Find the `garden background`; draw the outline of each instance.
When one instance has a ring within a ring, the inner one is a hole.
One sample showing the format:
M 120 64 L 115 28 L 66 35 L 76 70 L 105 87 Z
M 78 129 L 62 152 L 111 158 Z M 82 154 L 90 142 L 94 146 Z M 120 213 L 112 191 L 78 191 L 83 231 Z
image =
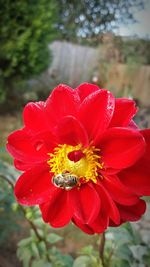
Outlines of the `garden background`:
M 1 0 L 0 23 L 1 46 L 0 53 L 0 267 L 92 267 L 101 266 L 98 254 L 99 235 L 87 236 L 71 224 L 63 229 L 54 229 L 43 223 L 36 208 L 22 208 L 16 202 L 13 195 L 13 186 L 20 173 L 13 168 L 13 161 L 6 151 L 5 147 L 8 134 L 12 131 L 22 126 L 22 111 L 25 104 L 30 101 L 45 100 L 52 89 L 60 83 L 65 83 L 74 88 L 83 82 L 90 82 L 112 91 L 116 97 L 129 97 L 134 99 L 140 108 L 135 120 L 141 128 L 150 128 L 150 32 L 145 35 L 138 34 L 138 25 L 136 34 L 131 34 L 130 27 L 136 23 L 136 12 L 145 12 L 149 8 L 149 1 L 127 0 L 116 1 L 112 0 L 100 1 L 92 0 L 76 1 L 62 0 L 58 1 L 50 0 L 29 0 L 21 1 Z M 126 224 L 119 228 L 109 230 L 106 235 L 106 250 L 107 266 L 114 267 L 150 267 L 150 216 L 149 199 L 147 199 L 148 212 L 140 222 L 132 224 Z M 129 31 L 128 35 L 123 34 L 120 25 L 124 25 Z

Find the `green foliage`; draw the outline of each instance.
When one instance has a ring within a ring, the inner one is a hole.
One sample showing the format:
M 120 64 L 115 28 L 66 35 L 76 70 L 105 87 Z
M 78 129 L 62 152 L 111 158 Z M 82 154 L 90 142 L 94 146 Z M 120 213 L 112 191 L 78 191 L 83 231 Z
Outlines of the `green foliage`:
M 118 228 L 110 228 L 106 233 L 106 240 L 104 254 L 104 258 L 105 266 L 110 267 L 140 267 L 145 266 L 149 266 L 150 260 L 150 245 L 145 243 L 142 239 L 139 233 L 130 223 L 126 223 Z M 73 267 L 81 266 L 84 267 L 98 267 L 103 266 L 99 258 L 98 249 L 91 246 L 87 246 L 89 247 L 84 247 L 80 253 L 83 256 L 80 256 L 75 259 Z M 99 241 L 98 244 L 99 247 Z
M 17 217 L 19 217 L 19 213 L 15 218 L 14 216 L 12 208 L 12 205 L 14 201 L 14 199 L 11 188 L 9 187 L 7 183 L 2 180 L 1 181 L 1 176 L 0 179 L 0 234 L 0 245 L 6 246 L 4 245 L 8 242 L 5 241 L 8 240 L 10 235 L 11 234 L 15 231 L 19 231 L 19 227 L 17 223 L 16 222 Z
M 49 263 L 44 261 L 45 260 L 40 260 L 38 261 L 33 261 L 32 266 L 33 267 L 51 267 L 53 266 Z
M 143 64 L 147 65 L 150 64 L 150 40 L 148 39 L 132 38 L 133 39 L 129 39 L 123 40 L 120 46 L 121 51 L 124 58 L 124 62 L 128 64 L 132 64 L 134 61 L 134 64 L 139 65 L 139 64 Z
M 81 249 L 80 254 L 79 252 L 80 256 L 76 258 L 74 262 L 73 267 L 79 267 L 77 266 L 86 267 L 102 267 L 102 265 L 101 261 L 99 257 L 98 249 L 96 249 L 92 246 L 91 245 L 87 246 Z
M 132 37 L 128 37 L 114 36 L 112 40 L 114 47 L 120 52 L 121 58 L 121 62 L 126 63 L 124 64 L 132 65 L 132 67 L 139 67 L 139 65 L 149 65 L 150 63 L 150 39 L 148 38 L 139 38 L 138 36 Z
M 47 68 L 50 62 L 50 55 L 48 47 L 49 42 L 55 38 L 56 34 L 54 25 L 57 17 L 57 13 L 56 4 L 54 0 L 43 0 L 35 1 L 29 0 L 21 1 L 13 0 L 15 1 L 6 0 L 2 0 L 1 3 L 0 18 L 1 16 L 0 25 L 1 44 L 0 59 L 0 103 L 3 103 L 7 98 L 16 98 L 15 91 L 18 83 L 22 80 L 27 79 L 33 75 L 37 75 Z
M 10 156 L 7 152 L 5 147 L 3 146 L 1 146 L 0 149 L 0 159 L 4 160 L 4 161 L 12 163 L 10 162 L 12 162 L 12 158 Z M 1 141 L 2 142 L 3 142 L 2 138 Z
M 1 245 L 5 246 L 9 237 L 14 231 L 18 231 L 19 230 L 19 226 L 16 221 L 18 219 L 21 217 L 19 213 L 16 213 L 16 215 L 14 218 L 14 209 L 13 211 L 15 201 L 12 188 L 10 184 L 11 183 L 13 184 L 18 174 L 14 169 L 14 168 L 7 164 L 1 161 L 0 162 L 0 234 L 0 245 Z M 6 177 L 7 181 L 3 178 Z M 7 182 L 10 181 L 10 183 Z
M 92 263 L 90 257 L 88 256 L 79 256 L 74 262 L 73 267 L 79 267 L 77 266 L 84 267 L 90 267 Z
M 61 236 L 54 232 L 54 229 L 49 226 L 49 225 L 44 223 L 41 218 L 41 215 L 38 208 L 26 208 L 25 213 L 26 218 L 31 221 L 34 226 L 35 227 L 30 230 L 30 236 L 26 238 L 21 240 L 18 244 L 17 255 L 19 259 L 23 262 L 23 267 L 30 267 L 28 266 L 35 267 L 35 266 L 42 267 L 71 267 L 73 263 L 73 258 L 69 255 L 62 255 L 62 254 L 55 246 L 57 243 L 63 239 Z
M 69 255 L 64 255 L 61 253 L 60 252 L 56 247 L 52 247 L 52 249 L 50 251 L 51 255 L 52 267 L 72 267 L 73 263 L 73 258 Z
M 15 168 L 8 163 L 4 162 L 5 161 L 0 160 L 0 176 L 5 177 L 10 183 L 11 184 L 13 185 L 17 179 L 19 175 L 20 172 L 15 169 Z

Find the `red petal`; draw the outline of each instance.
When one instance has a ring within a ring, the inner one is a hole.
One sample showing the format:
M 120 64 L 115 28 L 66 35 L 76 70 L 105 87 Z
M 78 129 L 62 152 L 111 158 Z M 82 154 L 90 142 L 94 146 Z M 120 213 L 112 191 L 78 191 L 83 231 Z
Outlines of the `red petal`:
M 59 123 L 60 119 L 68 115 L 76 116 L 77 113 L 79 108 L 80 103 L 80 99 L 78 93 L 67 85 L 60 84 L 59 86 L 58 86 L 54 89 L 49 97 L 46 102 L 46 112 L 48 116 L 50 119 L 50 123 L 54 125 L 58 123 Z
M 40 206 L 42 213 L 43 220 L 48 223 L 53 227 L 62 227 L 67 224 L 68 224 L 71 219 L 73 212 L 73 208 L 69 195 L 71 193 L 61 189 L 57 189 L 56 193 L 53 195 L 50 202 L 44 203 L 41 205 Z
M 131 206 L 126 206 L 118 205 L 119 211 L 120 211 L 120 215 L 122 219 L 124 222 L 127 221 L 136 221 L 140 219 L 143 214 L 144 214 L 146 209 L 146 205 L 145 201 L 141 200 L 139 200 L 135 205 Z
M 143 159 L 149 161 L 150 164 L 150 129 L 144 129 L 146 130 L 141 130 L 140 132 L 144 137 L 146 144 L 146 150 L 143 158 L 145 158 Z
M 92 140 L 96 138 L 96 136 L 101 135 L 104 130 L 108 127 L 110 121 L 113 114 L 114 102 L 114 98 L 112 94 L 109 91 L 105 90 L 99 90 L 87 96 L 83 102 L 82 102 L 79 113 L 79 118 L 85 127 L 85 129 L 86 129 L 90 139 Z
M 93 230 L 95 233 L 100 233 L 104 232 L 107 228 L 109 223 L 109 218 L 106 211 L 107 210 L 101 209 L 99 214 L 95 220 L 91 225 L 90 223 L 90 226 Z
M 72 220 L 74 224 L 78 227 L 84 232 L 91 235 L 95 233 L 93 229 L 87 224 L 82 224 L 77 218 L 73 218 Z
M 124 185 L 125 185 L 134 193 L 140 196 L 146 196 L 150 195 L 150 167 L 149 169 L 150 164 L 143 163 L 141 166 L 139 160 L 138 163 L 132 167 L 124 170 L 119 173 L 118 176 Z
M 28 163 L 20 161 L 16 159 L 14 159 L 14 164 L 15 168 L 19 170 L 24 171 L 31 169 L 33 165 L 33 163 Z M 36 165 L 35 163 L 34 165 Z
M 145 142 L 143 137 L 139 132 L 132 129 L 122 128 L 117 127 L 115 128 L 108 129 L 105 133 L 100 145 L 99 146 L 101 150 L 102 158 L 104 162 L 105 167 L 119 169 L 125 168 L 130 166 L 134 164 L 143 154 L 145 150 Z
M 133 194 L 133 192 L 129 190 L 126 186 L 123 185 L 117 177 L 118 176 L 110 176 L 108 177 L 104 177 L 104 178 L 101 183 L 103 183 L 102 184 L 108 192 L 112 198 L 112 199 L 118 203 L 125 205 L 132 205 L 138 202 L 138 198 L 137 196 Z
M 98 192 L 101 199 L 103 209 L 105 209 L 108 217 L 109 217 L 117 224 L 119 224 L 120 220 L 120 215 L 115 203 L 112 198 L 108 191 L 103 187 L 102 182 L 100 182 L 96 185 L 95 189 L 96 187 L 97 192 Z
M 139 128 L 137 124 L 136 124 L 132 119 L 128 125 L 128 127 L 134 129 L 135 130 L 139 130 Z
M 19 203 L 25 205 L 29 205 L 27 206 L 33 205 L 40 204 L 49 200 L 50 198 L 51 192 L 56 189 L 54 188 L 56 187 L 51 184 L 51 175 L 48 170 L 50 169 L 46 167 L 48 166 L 42 165 L 27 171 L 21 175 L 16 183 L 15 188 L 15 195 Z
M 82 125 L 75 117 L 71 116 L 66 116 L 61 120 L 56 129 L 56 134 L 58 137 L 58 143 L 65 143 L 70 145 L 74 145 L 83 144 L 84 146 L 88 145 L 88 137 L 86 132 L 83 126 Z
M 119 173 L 118 175 L 124 184 L 129 187 L 132 191 L 141 196 L 146 195 L 150 195 L 150 151 L 150 130 L 142 130 L 141 132 L 143 135 L 145 139 L 146 143 L 146 149 L 145 153 L 141 159 L 133 166 Z
M 45 102 L 39 101 L 41 102 L 37 102 L 33 103 L 32 102 L 27 104 L 24 109 L 23 115 L 24 121 L 24 123 L 26 127 L 27 128 L 34 132 L 39 132 L 47 130 L 51 130 L 51 126 L 50 121 L 46 115 L 45 110 Z
M 109 175 L 113 175 L 118 173 L 119 171 L 120 173 L 120 170 L 111 168 L 106 168 L 108 169 L 102 169 L 101 172 L 102 177 L 103 176 L 107 175 L 105 176 Z
M 128 125 L 129 123 L 133 117 L 136 113 L 137 112 L 137 108 L 135 107 L 136 103 L 133 100 L 124 98 L 117 98 L 115 102 L 115 107 L 113 116 L 109 127 L 129 126 Z
M 17 159 L 17 160 L 22 162 L 24 163 L 28 163 L 28 165 L 33 166 L 33 164 L 41 163 L 41 162 L 45 161 L 49 158 L 48 157 L 47 153 L 51 151 L 56 145 L 56 141 L 55 141 L 53 136 L 50 132 L 42 133 L 33 136 L 28 133 L 25 129 L 21 129 L 16 131 L 9 135 L 8 139 L 7 148 L 11 155 Z M 21 168 L 21 163 L 20 166 Z
M 72 189 L 72 198 L 74 205 L 74 217 L 78 219 L 80 222 L 81 223 L 85 224 L 89 224 L 94 221 L 94 220 L 98 214 L 100 209 L 100 199 L 96 191 L 93 186 L 88 183 L 88 184 L 83 185 L 78 189 L 79 188 Z
M 93 223 L 89 224 L 83 224 L 75 217 L 73 218 L 73 222 L 83 231 L 86 233 L 91 234 L 97 233 L 101 233 L 105 231 L 108 225 L 109 221 L 108 216 L 107 217 L 106 213 L 100 212 L 100 213 L 96 219 L 95 219 Z
M 91 234 L 97 233 L 101 233 L 105 231 L 108 225 L 109 221 L 109 219 L 105 211 L 106 210 L 100 210 L 100 212 L 93 222 L 88 224 L 84 224 L 80 222 L 76 216 L 73 217 L 73 221 L 80 229 L 86 233 Z
M 95 92 L 101 89 L 96 85 L 88 83 L 83 83 L 79 85 L 76 89 L 76 90 L 78 93 L 80 97 L 81 101 L 83 101 L 86 97 Z

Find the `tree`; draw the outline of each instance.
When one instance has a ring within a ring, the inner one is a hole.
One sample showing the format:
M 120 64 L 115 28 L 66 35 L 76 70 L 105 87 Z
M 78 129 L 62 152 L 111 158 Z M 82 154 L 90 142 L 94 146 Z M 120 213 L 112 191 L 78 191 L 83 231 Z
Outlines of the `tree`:
M 74 0 L 60 0 L 59 7 L 59 20 L 58 27 L 60 30 L 62 37 L 71 40 L 76 40 L 79 38 L 85 38 L 89 37 L 90 38 L 98 35 L 102 32 L 110 30 L 115 27 L 121 22 L 134 22 L 134 17 L 133 15 L 134 9 L 131 8 L 144 8 L 144 1 L 140 0 L 82 0 L 78 1 Z
M 0 33 L 1 39 L 0 62 L 0 101 L 5 102 L 6 98 L 11 101 L 15 93 L 14 85 L 18 80 L 22 80 L 27 79 L 33 76 L 33 75 L 37 75 L 47 68 L 50 62 L 50 56 L 48 46 L 48 44 L 54 37 L 56 35 L 55 26 L 57 15 L 57 10 L 55 0 L 26 0 L 22 1 L 14 0 L 1 0 L 0 19 Z

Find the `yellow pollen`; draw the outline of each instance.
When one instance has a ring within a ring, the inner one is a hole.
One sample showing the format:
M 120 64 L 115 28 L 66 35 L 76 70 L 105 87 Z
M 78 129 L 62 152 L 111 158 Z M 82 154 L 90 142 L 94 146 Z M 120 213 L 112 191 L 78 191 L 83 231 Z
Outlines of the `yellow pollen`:
M 103 167 L 103 163 L 100 162 L 101 157 L 100 154 L 100 149 L 93 147 L 95 146 L 90 146 L 86 148 L 83 148 L 82 145 L 73 146 L 65 144 L 61 145 L 59 145 L 55 148 L 53 153 L 49 153 L 47 154 L 51 157 L 50 158 L 47 162 L 50 167 L 50 171 L 54 173 L 54 175 L 60 174 L 66 172 L 70 172 L 68 173 L 76 175 L 80 178 L 84 179 L 84 182 L 92 181 L 95 183 L 97 182 L 97 178 L 99 174 L 99 170 L 104 168 Z M 69 153 L 75 151 L 79 151 L 79 150 L 83 153 L 83 157 L 79 159 L 79 160 L 75 162 L 75 161 L 69 159 L 68 156 Z

